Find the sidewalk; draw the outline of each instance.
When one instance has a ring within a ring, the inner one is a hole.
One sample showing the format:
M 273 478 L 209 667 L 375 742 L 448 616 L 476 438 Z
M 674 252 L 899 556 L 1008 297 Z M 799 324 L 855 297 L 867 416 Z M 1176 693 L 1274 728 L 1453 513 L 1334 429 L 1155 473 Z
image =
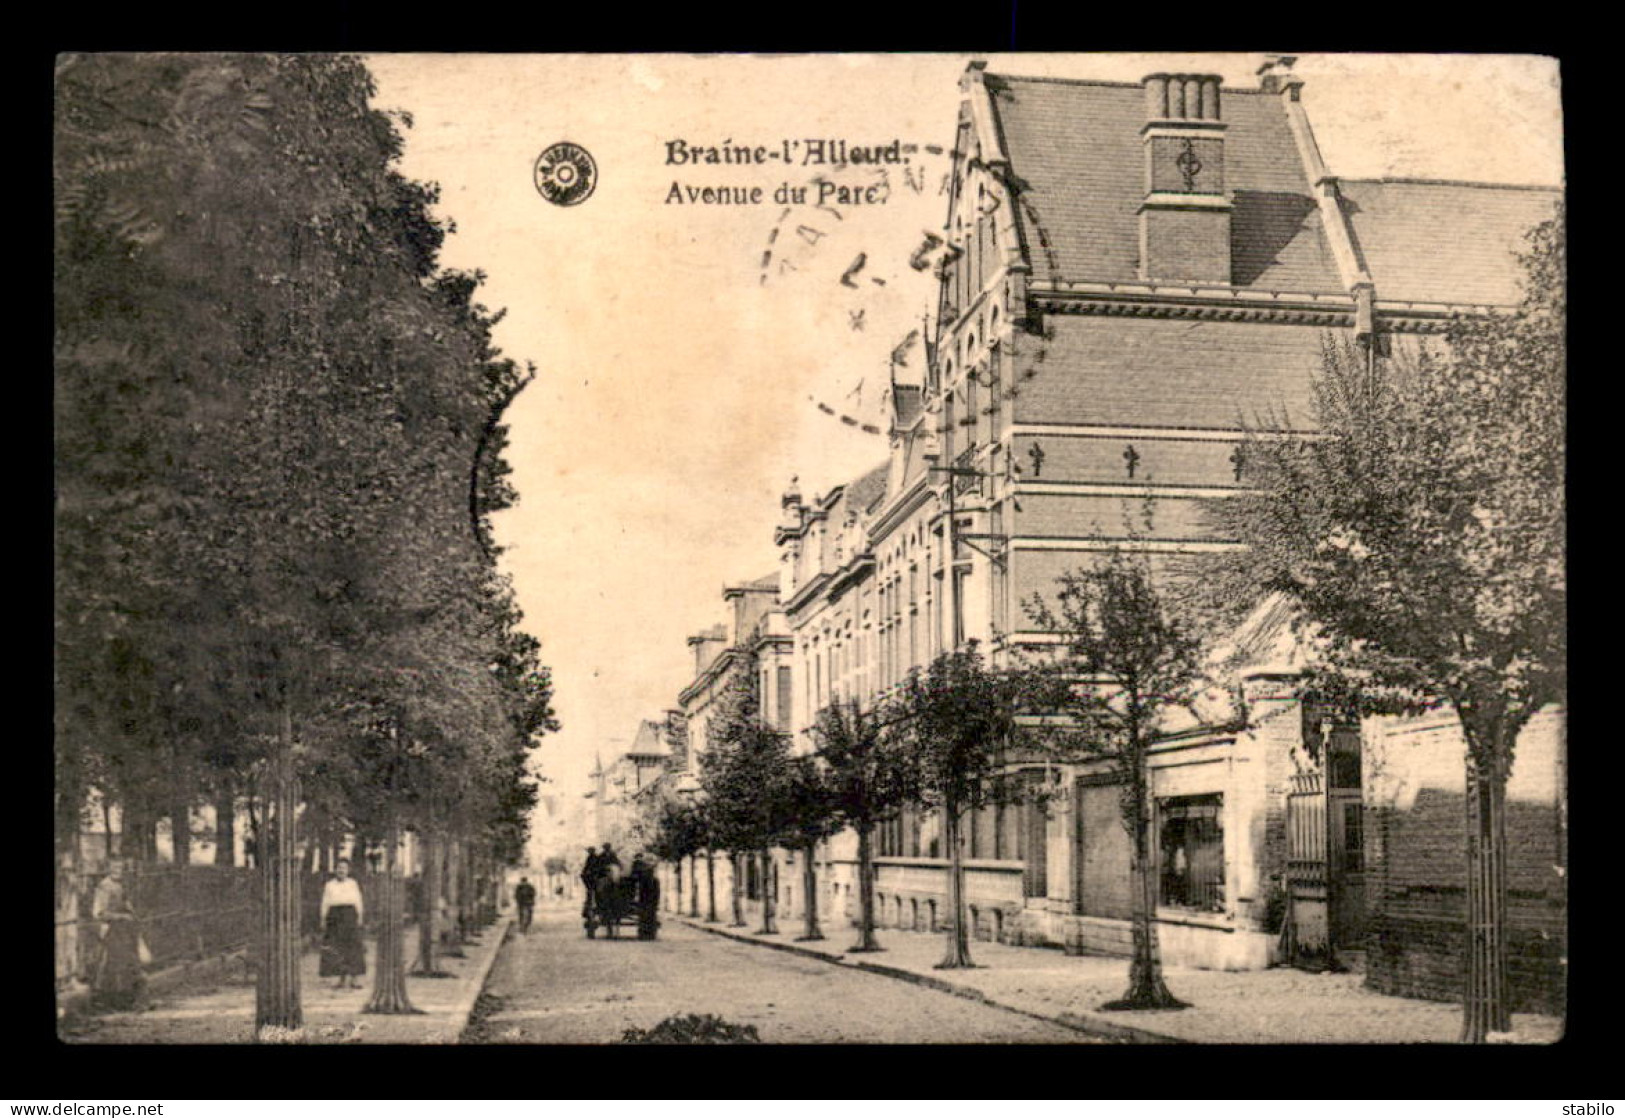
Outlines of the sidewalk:
M 662 914 L 713 934 L 802 954 L 936 988 L 1092 1032 L 1146 1042 L 1245 1044 L 1337 1043 L 1456 1043 L 1461 1025 L 1461 1006 L 1385 995 L 1364 988 L 1362 974 L 1312 974 L 1287 967 L 1254 972 L 1223 972 L 1180 967 L 1165 967 L 1167 987 L 1191 1007 L 1182 1010 L 1102 1012 L 1097 1006 L 1122 996 L 1127 984 L 1127 958 L 1065 955 L 1058 950 L 973 941 L 969 947 L 976 969 L 935 970 L 944 953 L 944 936 L 879 928 L 875 936 L 885 951 L 873 954 L 845 954 L 857 936 L 853 927 L 825 928 L 826 941 L 799 944 L 800 921 L 779 920 L 780 934 L 763 936 L 690 917 Z M 1562 1037 L 1563 1020 L 1550 1015 L 1516 1014 L 1512 1042 L 1553 1043 Z
M 441 958 L 439 966 L 450 978 L 407 978 L 408 998 L 421 1015 L 376 1015 L 361 1012 L 371 995 L 376 949 L 375 940 L 366 942 L 368 970 L 361 989 L 333 990 L 333 980 L 318 977 L 319 954 L 308 951 L 301 963 L 301 995 L 304 1019 L 302 1043 L 457 1044 L 513 919 L 505 915 L 465 947 L 466 958 Z M 253 1043 L 254 977 L 244 963 L 238 963 L 227 976 L 197 982 L 153 997 L 147 1009 L 137 1012 L 103 1014 L 63 1023 L 59 1031 L 65 1044 L 198 1044 Z M 415 953 L 416 937 L 408 933 L 406 948 L 409 957 Z

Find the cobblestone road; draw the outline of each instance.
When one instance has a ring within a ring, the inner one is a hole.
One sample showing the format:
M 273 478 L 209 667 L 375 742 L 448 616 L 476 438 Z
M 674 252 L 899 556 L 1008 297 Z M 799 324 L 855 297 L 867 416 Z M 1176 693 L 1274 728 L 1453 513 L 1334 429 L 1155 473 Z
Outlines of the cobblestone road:
M 765 1043 L 1090 1043 L 1099 1041 L 1073 1030 L 891 978 L 853 971 L 815 960 L 722 939 L 668 920 L 656 942 L 586 940 L 577 915 L 558 909 L 540 910 L 528 936 L 516 936 L 503 949 L 485 989 L 498 1009 L 484 1018 L 466 1039 L 475 1043 L 614 1043 L 628 1027 L 650 1028 L 672 1015 L 715 1014 L 734 1024 L 754 1025 Z

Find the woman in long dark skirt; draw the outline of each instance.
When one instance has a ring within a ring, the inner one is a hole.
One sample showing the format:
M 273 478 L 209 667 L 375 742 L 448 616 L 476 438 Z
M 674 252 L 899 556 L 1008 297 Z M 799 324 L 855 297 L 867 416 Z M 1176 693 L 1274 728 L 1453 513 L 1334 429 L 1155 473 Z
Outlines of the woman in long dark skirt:
M 365 951 L 362 936 L 363 900 L 359 884 L 349 875 L 350 863 L 342 858 L 335 867 L 335 875 L 324 886 L 321 902 L 321 920 L 324 932 L 319 971 L 320 976 L 339 978 L 334 988 L 360 987 L 359 976 L 366 974 Z
M 92 976 L 92 1000 L 98 1008 L 126 1010 L 137 1008 L 144 990 L 145 980 L 141 957 L 142 945 L 138 923 L 124 880 L 124 867 L 121 861 L 110 862 L 108 873 L 98 885 L 93 896 L 92 914 L 97 923 L 100 938 Z

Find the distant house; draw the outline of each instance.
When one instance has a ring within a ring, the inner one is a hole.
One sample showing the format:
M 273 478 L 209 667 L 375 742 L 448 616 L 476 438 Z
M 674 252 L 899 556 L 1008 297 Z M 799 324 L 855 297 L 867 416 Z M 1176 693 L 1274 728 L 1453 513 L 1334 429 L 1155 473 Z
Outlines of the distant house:
M 734 690 L 748 683 L 754 690 L 761 717 L 771 725 L 788 731 L 793 694 L 789 638 L 779 600 L 781 576 L 775 572 L 740 584 L 726 586 L 722 593 L 728 619 L 687 639 L 694 656 L 692 679 L 679 694 L 677 712 L 685 728 L 686 753 L 684 766 L 673 771 L 688 780 L 688 788 L 697 787 L 707 753 L 715 745 L 718 720 L 734 699 Z M 741 859 L 742 865 L 724 858 L 712 865 L 706 888 L 714 886 L 720 906 L 731 893 L 735 873 L 740 874 L 748 899 L 759 899 L 762 886 L 755 860 Z

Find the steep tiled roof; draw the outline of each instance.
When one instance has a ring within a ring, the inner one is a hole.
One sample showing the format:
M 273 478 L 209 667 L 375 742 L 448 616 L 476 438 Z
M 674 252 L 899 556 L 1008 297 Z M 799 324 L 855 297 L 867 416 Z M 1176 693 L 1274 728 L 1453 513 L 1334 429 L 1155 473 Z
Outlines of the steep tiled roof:
M 1035 282 L 1131 282 L 1139 280 L 1139 207 L 1146 193 L 1142 128 L 1147 123 L 1144 93 L 1140 85 L 988 75 L 986 81 L 1021 199 L 1021 215 Z M 1231 231 L 1233 283 L 1242 288 L 1300 293 L 1330 293 L 1344 290 L 1322 232 L 1321 221 L 1279 95 L 1225 88 L 1222 103 L 1226 188 L 1234 193 Z
M 661 723 L 643 720 L 640 724 L 632 746 L 626 752 L 626 757 L 657 757 L 669 755 L 670 751 L 664 740 Z
M 1408 180 L 1340 180 L 1339 186 L 1352 229 L 1356 251 L 1361 254 L 1375 284 L 1378 300 L 1504 305 L 1516 304 L 1520 298 L 1516 253 L 1528 249 L 1523 234 L 1550 216 L 1560 192 L 1554 189 Z
M 860 513 L 867 512 L 874 504 L 885 496 L 890 465 L 888 460 L 876 466 L 847 485 L 844 496 L 849 506 Z
M 1323 330 L 1315 327 L 1246 323 L 1058 315 L 1051 321 L 1047 358 L 1036 377 L 1024 382 L 1014 407 L 1016 422 L 1231 429 L 1283 411 L 1294 427 L 1307 426 L 1312 375 L 1321 367 Z
M 923 387 L 918 385 L 894 384 L 892 388 L 894 403 L 894 427 L 899 430 L 906 430 L 914 421 L 921 409 L 922 403 Z
M 747 589 L 758 590 L 778 590 L 780 583 L 780 576 L 776 571 L 769 574 L 753 580 L 747 584 Z

